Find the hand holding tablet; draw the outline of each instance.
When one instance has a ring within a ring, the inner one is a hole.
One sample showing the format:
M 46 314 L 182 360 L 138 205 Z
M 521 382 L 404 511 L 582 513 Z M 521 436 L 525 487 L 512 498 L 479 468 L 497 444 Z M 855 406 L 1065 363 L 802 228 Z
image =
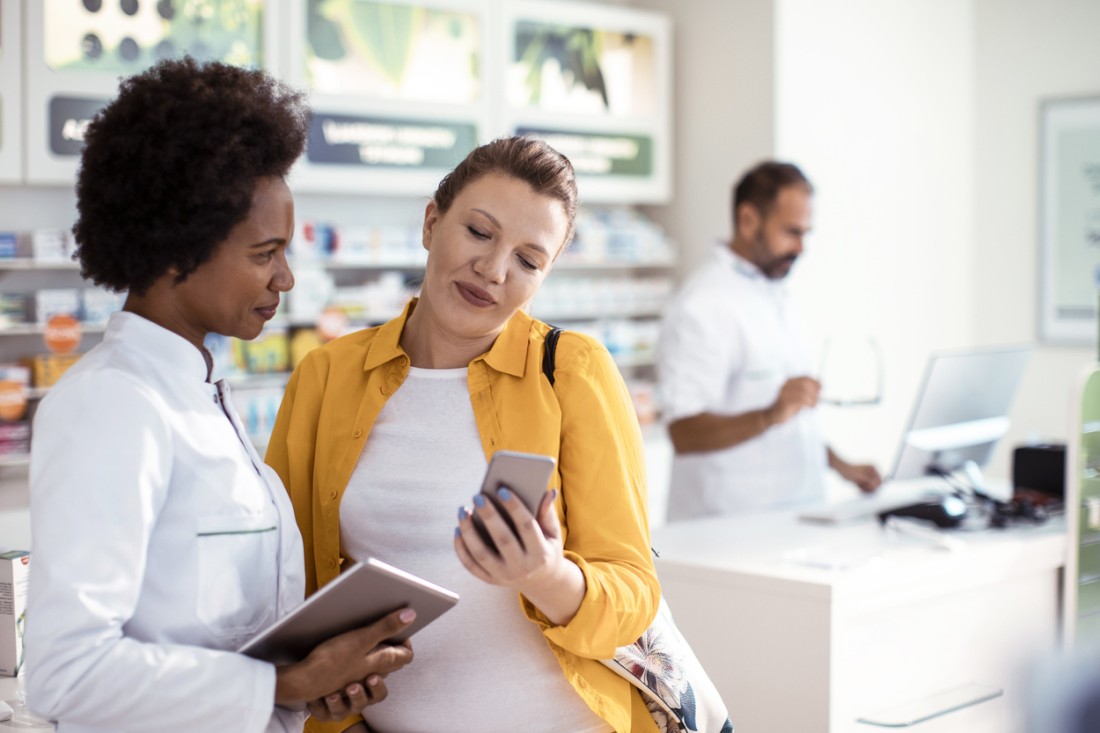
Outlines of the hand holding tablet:
M 302 661 L 319 644 L 340 634 L 365 626 L 402 607 L 411 607 L 417 614 L 414 622 L 387 641 L 401 643 L 457 603 L 458 595 L 446 589 L 373 558 L 351 565 L 333 581 L 319 590 L 298 607 L 244 644 L 238 651 L 249 656 L 279 664 Z

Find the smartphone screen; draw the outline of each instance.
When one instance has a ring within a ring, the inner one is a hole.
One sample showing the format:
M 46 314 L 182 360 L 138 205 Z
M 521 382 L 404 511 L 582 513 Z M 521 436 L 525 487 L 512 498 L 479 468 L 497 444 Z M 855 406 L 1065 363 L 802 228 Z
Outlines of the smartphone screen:
M 497 498 L 497 489 L 507 487 L 527 508 L 532 514 L 536 514 L 542 497 L 548 489 L 555 465 L 555 459 L 545 455 L 508 451 L 498 451 L 493 454 L 481 487 L 481 493 L 491 501 L 513 533 L 518 534 L 510 516 Z M 472 518 L 475 528 L 484 542 L 496 553 L 497 548 L 478 516 L 474 514 Z

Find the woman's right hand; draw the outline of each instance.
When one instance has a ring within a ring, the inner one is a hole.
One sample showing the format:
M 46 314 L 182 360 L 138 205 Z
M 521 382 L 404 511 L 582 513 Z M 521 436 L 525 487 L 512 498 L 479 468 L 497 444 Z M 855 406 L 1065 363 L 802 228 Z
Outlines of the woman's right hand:
M 276 667 L 275 704 L 290 707 L 308 703 L 311 714 L 324 720 L 340 719 L 384 698 L 387 691 L 382 679 L 388 674 L 404 666 L 412 660 L 413 654 L 410 643 L 395 645 L 382 643 L 408 626 L 415 618 L 415 611 L 405 608 L 390 614 L 375 623 L 337 636 L 319 645 L 302 662 Z M 341 699 L 332 701 L 333 694 Z M 346 690 L 347 702 L 342 699 Z

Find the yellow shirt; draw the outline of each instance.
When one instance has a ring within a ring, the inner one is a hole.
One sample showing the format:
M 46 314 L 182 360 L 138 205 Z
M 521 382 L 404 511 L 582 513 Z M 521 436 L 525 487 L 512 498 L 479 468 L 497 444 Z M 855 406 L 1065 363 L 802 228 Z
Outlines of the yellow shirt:
M 521 595 L 519 599 L 527 617 L 539 625 L 568 680 L 593 711 L 620 733 L 657 731 L 638 691 L 597 660 L 613 658 L 616 648 L 635 641 L 655 617 L 661 593 L 650 553 L 642 438 L 626 387 L 608 351 L 594 339 L 571 332 L 563 334 L 556 348 L 555 386 L 542 373 L 543 343 L 549 327 L 520 311 L 509 321 L 488 352 L 469 362 L 467 378 L 472 405 L 486 459 L 500 449 L 546 454 L 558 459 L 553 486 L 559 489 L 555 505 L 562 523 L 565 555 L 585 574 L 586 593 L 574 618 L 564 626 L 555 626 Z M 287 486 L 304 542 L 308 594 L 336 577 L 341 566 L 338 506 L 377 415 L 408 374 L 411 361 L 398 342 L 415 299 L 401 316 L 381 326 L 345 336 L 309 353 L 291 376 L 265 457 Z

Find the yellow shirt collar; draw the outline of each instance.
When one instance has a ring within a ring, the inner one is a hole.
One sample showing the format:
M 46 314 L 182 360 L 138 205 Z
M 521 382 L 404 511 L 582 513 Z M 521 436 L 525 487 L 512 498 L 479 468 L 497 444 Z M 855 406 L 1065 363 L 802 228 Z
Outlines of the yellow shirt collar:
M 522 378 L 526 368 L 528 341 L 533 319 L 523 311 L 518 311 L 506 324 L 488 352 L 477 357 L 473 361 L 483 359 L 493 370 Z M 408 356 L 400 344 L 400 338 L 407 320 L 419 299 L 414 298 L 409 301 L 401 315 L 382 325 L 368 348 L 363 367 L 365 372 L 392 360 Z

